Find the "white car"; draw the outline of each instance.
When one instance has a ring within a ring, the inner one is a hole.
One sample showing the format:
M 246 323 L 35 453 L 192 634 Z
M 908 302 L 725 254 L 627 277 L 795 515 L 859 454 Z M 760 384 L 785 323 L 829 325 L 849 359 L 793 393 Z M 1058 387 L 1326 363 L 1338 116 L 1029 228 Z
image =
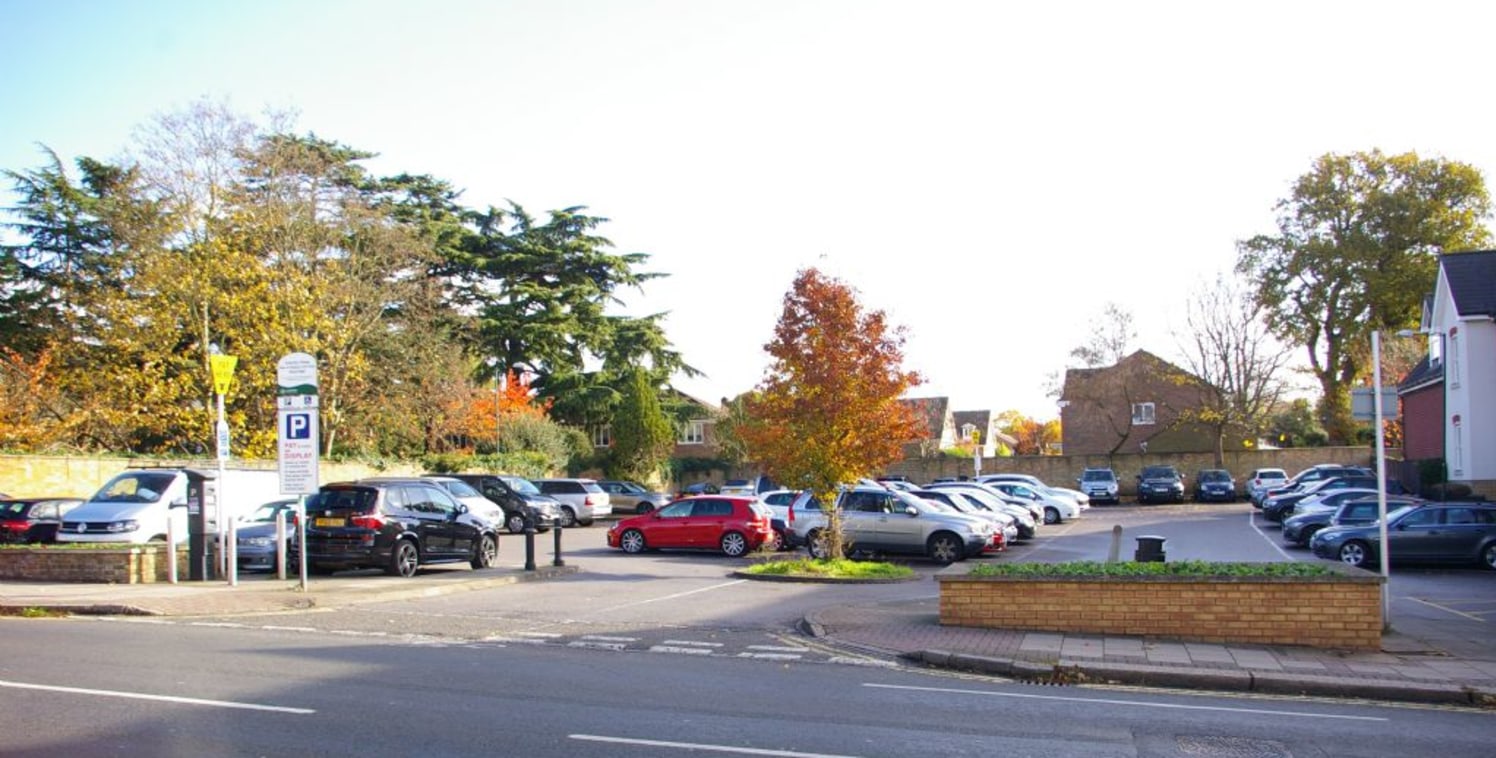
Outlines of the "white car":
M 1044 523 L 1049 524 L 1061 523 L 1066 520 L 1077 518 L 1081 515 L 1081 506 L 1073 500 L 1049 493 L 1019 481 L 989 481 L 987 485 L 1009 495 L 1037 503 L 1042 507 Z
M 1073 501 L 1083 511 L 1089 509 L 1091 498 L 1089 494 L 1080 490 L 1051 486 L 1034 476 L 1023 474 L 995 474 L 977 477 L 979 482 L 1016 481 L 1024 484 L 1044 494 Z
M 556 479 L 541 479 L 533 481 L 541 492 L 560 501 L 562 509 L 562 527 L 569 527 L 577 525 L 590 526 L 598 516 L 612 515 L 610 495 L 592 479 L 574 478 L 558 478 Z

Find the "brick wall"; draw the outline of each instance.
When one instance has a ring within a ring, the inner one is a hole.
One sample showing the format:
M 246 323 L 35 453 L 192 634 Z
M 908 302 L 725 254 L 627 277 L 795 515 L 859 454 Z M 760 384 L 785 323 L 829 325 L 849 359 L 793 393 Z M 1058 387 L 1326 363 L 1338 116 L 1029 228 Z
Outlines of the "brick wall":
M 168 582 L 169 569 L 164 545 L 144 545 L 115 549 L 31 548 L 9 548 L 0 550 L 0 579 L 10 580 L 82 583 L 131 584 Z M 183 545 L 177 552 L 179 579 L 185 580 L 188 575 L 189 565 L 187 549 Z
M 940 622 L 945 625 L 1017 630 L 1146 636 L 1219 643 L 1299 645 L 1348 650 L 1379 650 L 1383 624 L 1379 576 L 1344 568 L 1335 578 L 1224 578 L 1164 577 L 1132 578 L 1103 577 L 1057 580 L 1011 577 L 970 577 L 963 574 L 940 574 Z

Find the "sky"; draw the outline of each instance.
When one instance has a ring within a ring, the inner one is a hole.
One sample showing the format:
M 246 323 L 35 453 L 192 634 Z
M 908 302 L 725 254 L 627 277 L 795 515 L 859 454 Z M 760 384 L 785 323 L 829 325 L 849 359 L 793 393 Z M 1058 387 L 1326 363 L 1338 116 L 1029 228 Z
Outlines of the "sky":
M 517 202 L 533 213 L 579 205 L 610 221 L 601 229 L 619 251 L 648 253 L 644 269 L 669 275 L 623 295 L 628 314 L 667 312 L 666 334 L 703 378 L 677 378 L 680 389 L 711 403 L 753 388 L 770 362 L 764 351 L 796 272 L 813 266 L 855 287 L 861 303 L 906 329 L 905 365 L 927 379 L 912 396 L 948 396 L 954 410 L 1017 410 L 1041 420 L 1059 415 L 1048 385 L 1074 363 L 1069 351 L 1088 341 L 1109 301 L 1133 315 L 1138 347 L 1178 362 L 1188 299 L 1235 264 L 1237 241 L 1274 232 L 1275 205 L 1319 155 L 1378 150 L 1463 161 L 1491 176 L 1496 167 L 1489 45 L 1496 4 L 1473 2 L 1026 2 L 747 0 L 353 1 L 0 0 L 0 45 L 9 60 L 0 108 L 0 170 L 43 166 L 42 144 L 65 160 L 124 156 L 138 127 L 207 97 L 252 117 L 268 112 L 294 112 L 296 130 L 380 154 L 366 164 L 375 174 L 424 173 L 452 182 L 469 208 Z M 3 186 L 0 208 L 16 200 Z

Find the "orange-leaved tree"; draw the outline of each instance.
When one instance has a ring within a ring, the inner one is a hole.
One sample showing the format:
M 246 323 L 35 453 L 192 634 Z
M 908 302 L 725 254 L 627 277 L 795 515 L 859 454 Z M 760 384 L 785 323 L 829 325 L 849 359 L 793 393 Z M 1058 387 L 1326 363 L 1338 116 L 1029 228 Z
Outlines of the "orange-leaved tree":
M 474 448 L 480 440 L 494 442 L 500 418 L 512 416 L 547 417 L 551 404 L 550 400 L 538 398 L 528 382 L 529 374 L 521 375 L 511 370 L 507 372 L 502 383 L 497 388 L 487 389 L 476 386 L 471 387 L 467 397 L 461 400 L 462 407 L 453 414 L 461 418 L 461 435 L 467 439 L 469 448 Z
M 812 268 L 800 271 L 785 298 L 773 341 L 764 347 L 773 359 L 755 393 L 746 399 L 746 421 L 739 430 L 750 459 L 759 461 L 771 476 L 786 485 L 814 492 L 826 514 L 827 556 L 844 554 L 840 515 L 834 505 L 838 487 L 877 472 L 902 455 L 903 444 L 921 436 L 923 421 L 898 398 L 923 380 L 916 372 L 903 370 L 904 329 L 889 327 L 882 311 L 865 312 L 849 286 Z

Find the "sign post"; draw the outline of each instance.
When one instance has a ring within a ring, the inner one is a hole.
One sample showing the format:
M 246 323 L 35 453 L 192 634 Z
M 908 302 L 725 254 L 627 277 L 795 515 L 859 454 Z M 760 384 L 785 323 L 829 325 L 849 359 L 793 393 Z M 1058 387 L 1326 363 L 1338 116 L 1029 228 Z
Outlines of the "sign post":
M 225 397 L 231 385 L 238 357 L 215 352 L 209 355 L 209 365 L 216 398 L 217 418 L 215 428 L 217 469 L 216 534 L 218 542 L 217 558 L 220 576 L 226 575 L 231 586 L 237 585 L 237 535 L 236 524 L 223 510 L 222 505 L 224 501 L 225 465 L 230 456 L 230 434 L 225 412 Z
M 298 550 L 300 566 L 300 585 L 304 592 L 307 586 L 307 559 L 305 547 L 305 496 L 316 493 L 319 486 L 319 452 L 318 383 L 316 358 L 305 353 L 291 353 L 282 357 L 277 365 L 277 403 L 278 459 L 281 494 L 301 496 L 297 508 L 297 543 L 302 549 Z

